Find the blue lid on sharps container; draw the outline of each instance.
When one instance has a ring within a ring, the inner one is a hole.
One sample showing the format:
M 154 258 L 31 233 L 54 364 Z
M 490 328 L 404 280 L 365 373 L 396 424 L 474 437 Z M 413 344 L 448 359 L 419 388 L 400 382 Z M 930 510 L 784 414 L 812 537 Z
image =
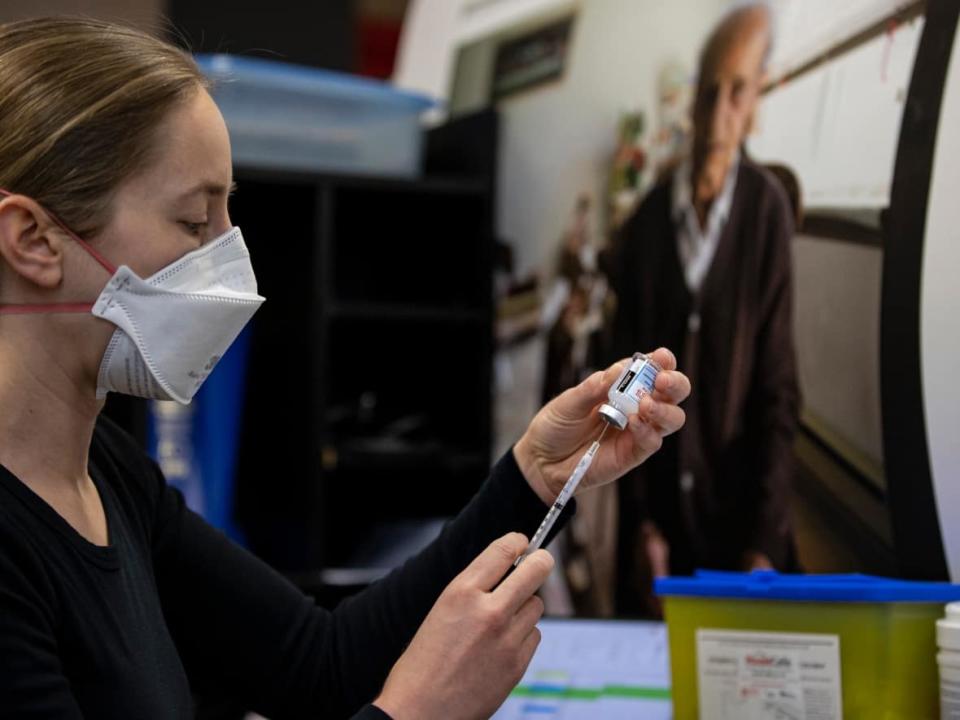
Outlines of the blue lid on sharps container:
M 857 574 L 837 575 L 791 575 L 768 571 L 744 573 L 700 570 L 694 576 L 662 578 L 655 582 L 656 595 L 713 598 L 815 602 L 898 602 L 943 603 L 960 600 L 960 586 L 941 582 L 920 582 L 891 579 Z

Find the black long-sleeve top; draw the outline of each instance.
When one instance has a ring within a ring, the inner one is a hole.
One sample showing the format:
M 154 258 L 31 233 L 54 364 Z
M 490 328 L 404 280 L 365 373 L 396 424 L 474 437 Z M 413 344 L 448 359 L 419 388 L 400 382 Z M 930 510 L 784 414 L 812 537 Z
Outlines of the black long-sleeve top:
M 90 453 L 90 473 L 102 499 L 108 526 L 109 546 L 93 546 L 18 479 L 0 465 L 0 714 L 5 718 L 137 718 L 143 720 L 192 718 L 192 690 L 212 686 L 225 688 L 270 718 L 296 717 L 374 719 L 388 716 L 369 704 L 443 588 L 492 540 L 509 531 L 533 532 L 547 509 L 523 478 L 510 452 L 496 465 L 481 490 L 433 544 L 383 580 L 328 613 L 289 582 L 187 509 L 179 492 L 167 486 L 158 467 L 117 427 L 103 418 L 97 423 Z

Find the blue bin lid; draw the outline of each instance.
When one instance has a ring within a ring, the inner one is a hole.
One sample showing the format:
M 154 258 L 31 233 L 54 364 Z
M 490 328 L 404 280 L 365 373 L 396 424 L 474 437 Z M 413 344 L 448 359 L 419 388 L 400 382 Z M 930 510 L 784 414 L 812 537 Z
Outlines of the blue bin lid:
M 335 95 L 374 102 L 392 104 L 421 112 L 436 106 L 436 102 L 425 95 L 399 90 L 382 81 L 344 73 L 276 61 L 214 53 L 195 55 L 195 59 L 202 72 L 215 81 L 239 81 L 259 85 L 265 85 L 305 94 Z
M 662 578 L 655 582 L 656 595 L 714 598 L 819 602 L 902 602 L 943 603 L 960 600 L 960 586 L 941 582 L 920 582 L 891 579 L 857 574 L 835 575 L 791 575 L 768 571 L 745 573 L 700 570 L 694 576 Z

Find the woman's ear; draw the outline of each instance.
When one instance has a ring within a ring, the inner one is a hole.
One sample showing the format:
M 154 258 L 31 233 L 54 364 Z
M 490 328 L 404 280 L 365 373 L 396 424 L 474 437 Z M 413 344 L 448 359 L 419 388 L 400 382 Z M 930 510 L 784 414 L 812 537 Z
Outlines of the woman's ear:
M 19 195 L 0 197 L 0 259 L 14 275 L 39 288 L 46 289 L 56 288 L 61 283 L 63 276 L 63 265 L 64 233 L 49 217 L 39 204 L 25 196 Z

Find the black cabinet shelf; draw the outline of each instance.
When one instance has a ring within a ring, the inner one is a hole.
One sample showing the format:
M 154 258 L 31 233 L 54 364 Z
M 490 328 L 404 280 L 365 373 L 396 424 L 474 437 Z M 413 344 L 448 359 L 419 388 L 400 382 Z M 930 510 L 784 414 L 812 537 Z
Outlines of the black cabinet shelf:
M 307 171 L 266 168 L 239 168 L 238 189 L 242 189 L 242 182 L 247 181 L 259 183 L 316 187 L 318 183 L 346 189 L 358 189 L 362 191 L 382 191 L 404 194 L 420 193 L 441 194 L 486 194 L 488 190 L 488 179 L 456 174 L 444 174 L 410 179 L 357 175 L 316 173 Z
M 489 314 L 484 310 L 403 305 L 370 303 L 347 303 L 331 305 L 328 310 L 330 317 L 348 320 L 388 319 L 398 321 L 440 322 L 441 323 L 489 323 Z
M 356 440 L 339 443 L 335 442 L 324 447 L 324 468 L 329 471 L 340 469 L 396 470 L 401 469 L 423 470 L 428 468 L 433 470 L 440 469 L 456 472 L 483 470 L 489 463 L 488 455 L 476 452 L 464 451 L 438 445 L 413 445 L 385 442 L 378 437 L 368 441 Z M 372 478 L 390 482 L 389 477 L 371 474 Z
M 259 288 L 267 300 L 253 321 L 239 476 L 238 516 L 253 550 L 282 571 L 306 572 L 344 566 L 365 536 L 381 524 L 454 516 L 476 491 L 488 471 L 491 447 L 493 324 L 493 164 L 496 116 L 487 116 L 484 132 L 454 123 L 428 134 L 427 167 L 442 167 L 443 176 L 409 180 L 373 178 L 235 168 L 238 189 L 230 208 L 235 222 L 243 228 L 257 272 Z M 472 162 L 482 146 L 484 161 Z

